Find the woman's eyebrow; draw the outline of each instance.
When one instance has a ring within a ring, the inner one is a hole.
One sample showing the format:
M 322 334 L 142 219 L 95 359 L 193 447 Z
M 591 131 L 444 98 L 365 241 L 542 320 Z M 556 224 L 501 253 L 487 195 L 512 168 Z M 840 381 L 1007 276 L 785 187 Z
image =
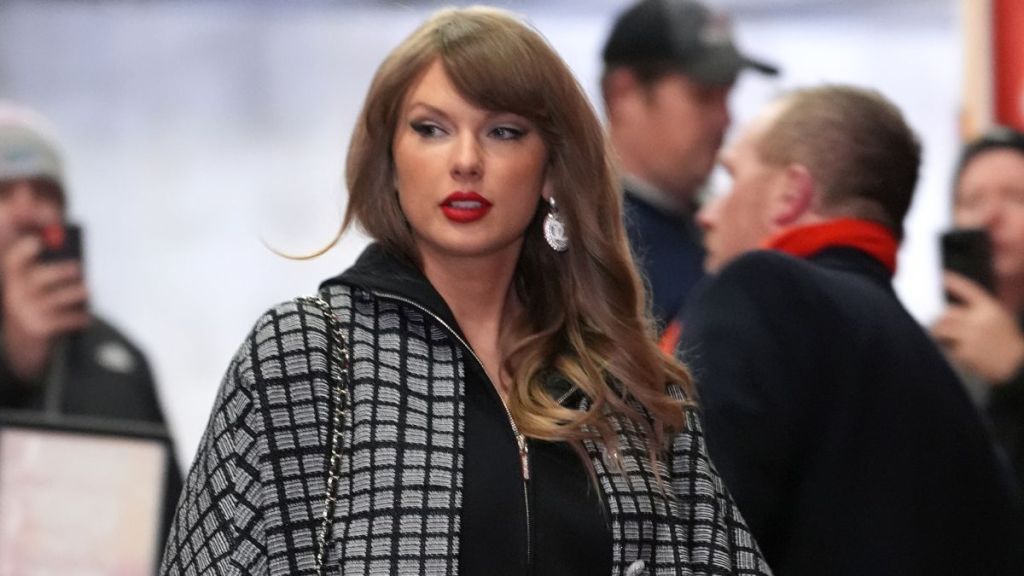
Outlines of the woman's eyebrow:
M 411 114 L 421 108 L 422 109 L 431 114 L 438 115 L 446 120 L 450 120 L 449 115 L 443 110 L 433 105 L 420 101 L 414 101 L 409 107 L 407 115 Z

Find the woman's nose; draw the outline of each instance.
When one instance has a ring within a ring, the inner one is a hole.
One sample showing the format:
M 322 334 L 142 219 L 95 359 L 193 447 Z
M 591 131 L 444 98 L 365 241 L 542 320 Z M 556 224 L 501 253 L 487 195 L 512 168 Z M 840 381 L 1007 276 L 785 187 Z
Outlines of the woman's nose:
M 466 135 L 457 139 L 453 153 L 452 166 L 452 175 L 458 179 L 469 179 L 478 178 L 482 172 L 482 160 L 479 145 L 475 137 Z

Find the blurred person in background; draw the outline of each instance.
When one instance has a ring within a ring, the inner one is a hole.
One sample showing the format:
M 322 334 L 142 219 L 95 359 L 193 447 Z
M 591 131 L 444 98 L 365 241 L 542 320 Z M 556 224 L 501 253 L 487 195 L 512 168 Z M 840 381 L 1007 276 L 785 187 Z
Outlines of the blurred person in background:
M 610 139 L 623 175 L 624 214 L 631 247 L 648 287 L 651 309 L 660 330 L 666 328 L 680 312 L 693 285 L 703 276 L 702 265 L 704 257 L 700 234 L 694 219 L 699 193 L 712 170 L 730 120 L 728 98 L 739 73 L 747 68 L 772 76 L 779 72 L 774 66 L 740 53 L 734 44 L 729 19 L 692 0 L 640 0 L 618 15 L 603 50 L 604 67 L 602 89 Z
M 0 329 L 0 409 L 46 414 L 56 421 L 68 417 L 84 417 L 112 422 L 147 423 L 165 427 L 165 421 L 150 368 L 143 353 L 119 331 L 90 310 L 83 263 L 77 257 L 43 262 L 44 234 L 61 233 L 67 211 L 67 192 L 62 157 L 50 122 L 32 110 L 11 102 L 0 101 Z M 172 506 L 180 490 L 181 474 L 174 462 L 172 447 L 166 499 Z
M 68 207 L 61 155 L 49 124 L 35 112 L 8 102 L 0 102 L 0 279 L 2 338 L 0 362 L 0 404 L 5 408 L 42 410 L 51 408 L 62 414 L 164 423 L 153 377 L 144 354 L 115 328 L 89 310 L 89 298 L 82 262 L 74 258 L 50 262 L 41 261 L 44 245 L 43 232 L 49 226 L 63 224 Z M 46 385 L 54 370 L 62 372 L 61 390 L 53 395 Z
M 694 372 L 704 413 L 709 451 L 774 571 L 787 575 L 1021 574 L 1012 556 L 1020 552 L 1018 502 L 981 419 L 933 340 L 899 302 L 891 284 L 904 221 L 916 185 L 920 161 L 920 144 L 898 109 L 877 92 L 846 86 L 826 86 L 790 92 L 765 109 L 723 153 L 720 161 L 733 178 L 730 192 L 702 208 L 698 218 L 705 231 L 710 277 L 695 292 L 685 315 L 682 350 Z
M 706 456 L 687 371 L 655 346 L 623 228 L 620 199 L 600 122 L 569 69 L 540 34 L 506 11 L 478 7 L 438 11 L 391 52 L 376 71 L 348 147 L 346 178 L 350 196 L 344 225 L 359 224 L 374 240 L 352 267 L 321 285 L 320 297 L 278 305 L 260 319 L 228 367 L 169 536 L 161 573 L 327 574 L 598 575 L 768 574 L 769 570 Z
M 1024 133 L 1005 127 L 996 127 L 965 146 L 955 172 L 953 215 L 954 226 L 961 229 L 980 228 L 988 232 L 992 253 L 991 266 L 994 294 L 962 275 L 947 271 L 944 280 L 945 290 L 955 299 L 933 326 L 933 334 L 964 374 L 965 380 L 977 394 L 992 424 L 997 439 L 1011 461 L 1020 490 L 1024 493 Z

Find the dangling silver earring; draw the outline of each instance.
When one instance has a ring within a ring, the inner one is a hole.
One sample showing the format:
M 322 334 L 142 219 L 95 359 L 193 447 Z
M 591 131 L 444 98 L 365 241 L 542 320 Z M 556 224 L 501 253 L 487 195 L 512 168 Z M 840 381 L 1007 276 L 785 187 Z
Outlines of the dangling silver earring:
M 557 252 L 563 252 L 567 250 L 569 245 L 569 239 L 566 232 L 564 223 L 559 215 L 554 198 L 549 198 L 549 210 L 544 220 L 543 227 L 544 235 L 545 239 L 551 248 Z

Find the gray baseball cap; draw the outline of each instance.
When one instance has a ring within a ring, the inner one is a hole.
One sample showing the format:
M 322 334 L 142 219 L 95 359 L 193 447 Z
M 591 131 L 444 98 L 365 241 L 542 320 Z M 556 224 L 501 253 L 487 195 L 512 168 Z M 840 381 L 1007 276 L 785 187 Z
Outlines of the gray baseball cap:
M 0 101 L 0 182 L 26 178 L 45 178 L 57 183 L 64 191 L 64 180 L 62 160 L 53 130 L 45 119 L 34 111 L 10 102 Z
M 605 66 L 627 66 L 641 64 L 665 63 L 673 65 L 682 73 L 701 84 L 713 86 L 724 86 L 733 83 L 743 69 L 749 68 L 768 75 L 778 75 L 779 69 L 774 65 L 741 53 L 734 44 L 730 22 L 724 14 L 714 12 L 698 2 L 691 0 L 641 0 L 623 11 L 616 20 L 603 51 Z

